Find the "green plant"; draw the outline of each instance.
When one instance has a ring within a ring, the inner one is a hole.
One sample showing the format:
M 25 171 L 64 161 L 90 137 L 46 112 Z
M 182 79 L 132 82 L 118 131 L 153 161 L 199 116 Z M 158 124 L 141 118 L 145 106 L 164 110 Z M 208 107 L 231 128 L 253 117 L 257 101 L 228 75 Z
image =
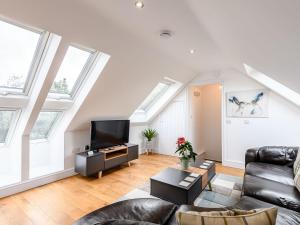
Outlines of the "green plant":
M 197 155 L 198 154 L 193 151 L 193 148 L 190 142 L 185 140 L 184 136 L 177 139 L 177 151 L 176 149 L 175 153 L 178 153 L 182 160 L 188 160 L 193 159 L 195 161 Z
M 158 135 L 157 134 L 157 133 L 155 129 L 148 128 L 150 129 L 146 129 L 143 131 L 143 135 L 147 140 L 149 142 Z

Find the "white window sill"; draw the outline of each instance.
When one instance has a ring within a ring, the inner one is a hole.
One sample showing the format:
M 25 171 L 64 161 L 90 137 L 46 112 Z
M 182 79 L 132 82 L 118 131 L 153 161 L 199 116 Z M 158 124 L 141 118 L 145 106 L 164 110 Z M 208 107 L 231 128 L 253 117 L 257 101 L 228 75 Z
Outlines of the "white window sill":
M 32 144 L 41 143 L 49 142 L 48 139 L 37 139 L 35 140 L 30 140 L 31 145 Z

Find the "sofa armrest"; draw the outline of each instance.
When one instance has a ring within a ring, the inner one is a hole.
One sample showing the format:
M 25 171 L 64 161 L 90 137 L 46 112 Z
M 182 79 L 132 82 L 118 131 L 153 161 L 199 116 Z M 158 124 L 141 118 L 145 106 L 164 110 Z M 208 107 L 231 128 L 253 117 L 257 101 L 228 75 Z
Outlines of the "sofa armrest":
M 245 157 L 245 168 L 247 164 L 251 162 L 258 162 L 259 160 L 258 154 L 259 148 L 250 148 L 252 149 L 248 149 L 246 152 Z

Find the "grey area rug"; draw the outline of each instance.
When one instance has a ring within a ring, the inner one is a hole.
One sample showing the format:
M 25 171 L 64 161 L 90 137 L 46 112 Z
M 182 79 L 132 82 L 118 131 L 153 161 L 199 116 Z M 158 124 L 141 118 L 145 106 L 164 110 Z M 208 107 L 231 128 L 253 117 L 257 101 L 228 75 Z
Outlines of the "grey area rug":
M 211 180 L 212 187 L 212 191 L 210 191 L 206 188 L 196 199 L 193 204 L 196 206 L 211 208 L 226 207 L 235 205 L 239 201 L 241 194 L 243 182 L 243 178 L 241 177 L 222 174 L 218 174 Z M 150 181 L 140 187 L 135 189 L 123 196 L 116 201 L 128 200 L 126 199 L 147 198 L 157 198 L 150 195 Z

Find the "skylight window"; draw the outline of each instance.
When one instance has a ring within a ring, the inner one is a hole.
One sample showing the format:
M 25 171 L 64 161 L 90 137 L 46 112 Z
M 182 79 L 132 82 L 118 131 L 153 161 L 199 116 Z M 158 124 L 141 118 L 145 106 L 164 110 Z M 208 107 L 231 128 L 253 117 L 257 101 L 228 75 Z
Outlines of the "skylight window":
M 58 118 L 61 113 L 62 112 L 54 111 L 41 111 L 39 115 L 37 120 L 35 123 L 30 135 L 30 139 L 32 140 L 43 139 L 47 139 L 49 136 L 50 132 Z
M 161 82 L 157 84 L 157 85 L 147 97 L 143 102 L 139 108 L 137 109 L 139 110 L 146 111 L 162 96 L 166 93 L 169 88 L 171 84 L 166 82 Z
M 13 120 L 13 118 L 16 112 L 15 110 L 10 110 L 0 109 L 0 143 L 2 144 L 6 143 L 7 138 L 9 131 L 10 128 Z
M 265 86 L 284 97 L 295 104 L 299 106 L 300 106 L 300 95 L 296 92 L 282 84 L 273 79 L 266 75 L 256 70 L 250 66 L 246 64 L 244 64 L 244 67 L 248 75 Z
M 182 86 L 182 83 L 167 77 L 165 77 L 162 81 L 158 83 L 155 87 L 145 99 L 142 103 L 134 112 L 130 117 L 131 122 L 136 123 L 142 123 L 151 121 L 168 103 L 178 92 Z
M 41 37 L 41 32 L 37 32 L 4 22 L 0 20 L 0 32 L 1 36 L 0 41 L 0 93 L 4 94 L 9 93 L 25 93 L 29 87 L 31 83 L 32 79 L 32 75 L 31 75 L 37 55 L 36 53 L 39 46 L 39 41 Z
M 50 90 L 50 93 L 54 93 L 59 95 L 59 97 L 71 97 L 74 93 L 80 84 L 84 76 L 87 72 L 88 64 L 92 61 L 92 57 L 93 53 L 90 51 L 83 50 L 72 46 L 70 46 L 67 51 L 53 84 Z

